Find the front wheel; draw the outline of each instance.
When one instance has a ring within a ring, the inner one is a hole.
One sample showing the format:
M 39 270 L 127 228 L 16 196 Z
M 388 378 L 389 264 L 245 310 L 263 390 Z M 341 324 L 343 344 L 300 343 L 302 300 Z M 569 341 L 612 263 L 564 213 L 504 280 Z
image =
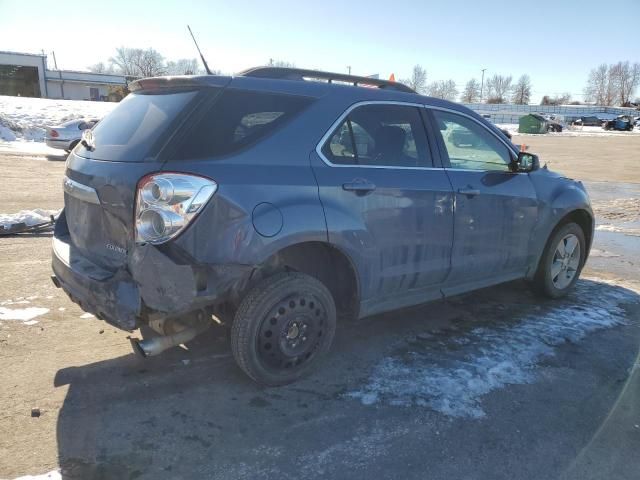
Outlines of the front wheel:
M 278 274 L 265 279 L 252 289 L 242 301 L 236 313 L 231 332 L 231 346 L 234 357 L 241 369 L 256 382 L 269 386 L 284 385 L 295 381 L 309 373 L 322 357 L 329 350 L 335 332 L 336 322 L 336 309 L 332 295 L 320 281 L 305 274 L 292 272 Z
M 586 255 L 586 246 L 583 229 L 575 223 L 567 223 L 556 230 L 552 235 L 546 246 L 538 267 L 533 283 L 535 290 L 551 298 L 559 298 L 566 295 L 576 283 L 582 269 Z

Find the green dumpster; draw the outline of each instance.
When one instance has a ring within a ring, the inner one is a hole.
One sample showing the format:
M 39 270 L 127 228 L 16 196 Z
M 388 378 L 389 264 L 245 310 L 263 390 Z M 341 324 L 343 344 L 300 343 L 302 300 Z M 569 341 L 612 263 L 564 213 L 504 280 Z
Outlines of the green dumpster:
M 519 119 L 519 126 L 518 133 L 538 134 L 542 134 L 547 133 L 547 122 L 545 118 L 537 114 L 529 114 L 524 116 Z

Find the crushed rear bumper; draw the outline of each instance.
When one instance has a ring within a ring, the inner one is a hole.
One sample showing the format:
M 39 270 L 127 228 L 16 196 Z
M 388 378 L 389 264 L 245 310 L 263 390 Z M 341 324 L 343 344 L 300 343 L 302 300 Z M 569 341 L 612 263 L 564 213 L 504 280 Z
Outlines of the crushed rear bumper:
M 56 285 L 64 290 L 73 302 L 78 304 L 84 311 L 94 314 L 98 318 L 104 320 L 117 327 L 129 331 L 133 330 L 138 327 L 138 322 L 142 309 L 142 304 L 138 289 L 129 274 L 123 270 L 119 270 L 115 273 L 107 271 L 89 261 L 78 253 L 71 244 L 69 236 L 54 236 L 52 250 L 52 267 L 54 274 L 53 280 Z
M 131 331 L 146 323 L 149 313 L 156 313 L 169 317 L 176 317 L 229 300 L 234 301 L 250 279 L 254 266 L 236 264 L 224 265 L 204 265 L 193 262 L 182 252 L 163 251 L 150 244 L 137 246 L 129 253 L 127 264 L 114 271 L 103 268 L 84 256 L 73 244 L 67 225 L 64 210 L 56 223 L 52 246 L 53 283 L 64 290 L 73 302 L 77 303 L 82 309 L 123 330 Z

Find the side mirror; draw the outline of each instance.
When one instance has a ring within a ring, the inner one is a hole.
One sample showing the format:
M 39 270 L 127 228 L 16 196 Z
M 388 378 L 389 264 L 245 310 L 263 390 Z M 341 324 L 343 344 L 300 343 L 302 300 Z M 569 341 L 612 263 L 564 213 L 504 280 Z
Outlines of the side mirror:
M 524 151 L 520 151 L 517 158 L 514 163 L 513 167 L 513 171 L 518 172 L 530 172 L 538 169 L 540 165 L 538 156 L 534 154 Z

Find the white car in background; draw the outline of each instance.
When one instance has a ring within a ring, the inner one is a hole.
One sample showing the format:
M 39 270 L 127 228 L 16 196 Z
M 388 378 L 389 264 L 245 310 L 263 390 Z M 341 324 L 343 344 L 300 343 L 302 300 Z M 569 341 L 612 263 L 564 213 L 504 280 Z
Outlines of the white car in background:
M 80 142 L 84 130 L 90 129 L 97 124 L 99 120 L 95 119 L 74 119 L 57 126 L 47 127 L 45 137 L 46 145 L 53 148 L 62 149 L 69 152 Z

